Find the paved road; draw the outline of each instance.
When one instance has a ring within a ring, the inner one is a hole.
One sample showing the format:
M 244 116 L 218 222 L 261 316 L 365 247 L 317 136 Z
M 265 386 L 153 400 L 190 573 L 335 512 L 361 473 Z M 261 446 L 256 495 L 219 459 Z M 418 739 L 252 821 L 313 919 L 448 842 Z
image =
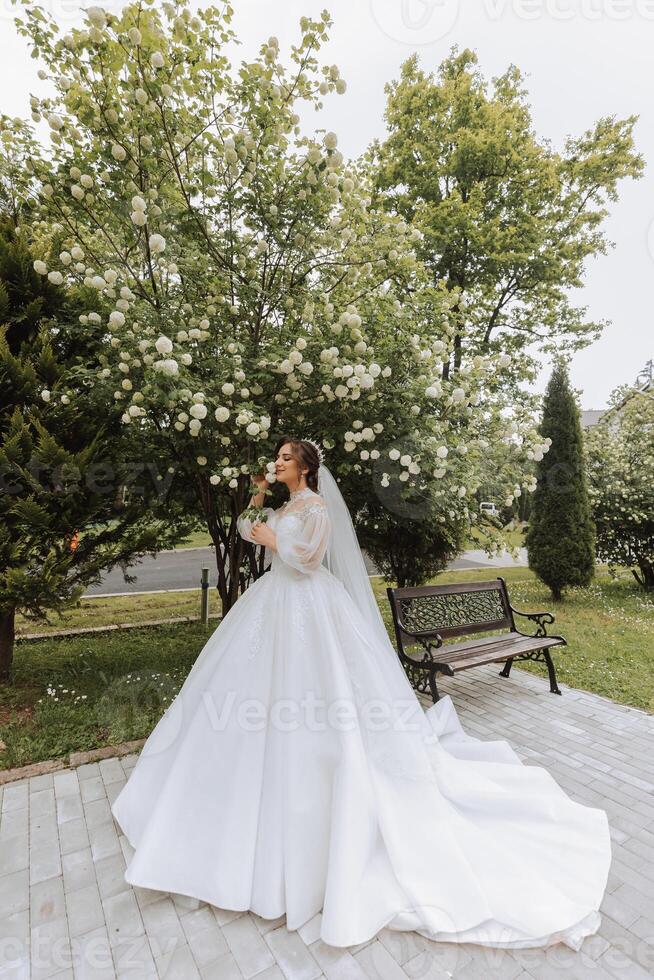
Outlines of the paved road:
M 155 558 L 148 555 L 128 569 L 128 574 L 137 576 L 136 582 L 126 584 L 120 569 L 114 569 L 97 585 L 90 588 L 85 594 L 91 596 L 198 588 L 201 580 L 201 569 L 205 566 L 209 568 L 210 583 L 215 584 L 216 579 L 214 547 L 203 547 L 160 552 Z M 450 569 L 489 568 L 516 565 L 526 565 L 526 551 L 521 549 L 521 558 L 515 563 L 507 553 L 504 557 L 491 559 L 482 551 L 469 551 L 450 564 Z M 377 569 L 364 552 L 364 558 L 370 574 L 377 574 Z

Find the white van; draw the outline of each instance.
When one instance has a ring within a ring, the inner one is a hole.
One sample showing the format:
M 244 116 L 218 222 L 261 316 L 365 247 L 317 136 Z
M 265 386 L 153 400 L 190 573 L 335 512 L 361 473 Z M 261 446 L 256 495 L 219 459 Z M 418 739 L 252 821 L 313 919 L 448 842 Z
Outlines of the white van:
M 493 516 L 494 517 L 498 516 L 499 512 L 494 502 L 480 502 L 480 512 L 489 516 Z

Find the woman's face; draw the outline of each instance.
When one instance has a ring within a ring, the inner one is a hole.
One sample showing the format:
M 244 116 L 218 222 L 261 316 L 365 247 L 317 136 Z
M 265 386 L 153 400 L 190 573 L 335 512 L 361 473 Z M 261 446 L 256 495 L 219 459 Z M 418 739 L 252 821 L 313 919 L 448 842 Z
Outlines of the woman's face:
M 293 455 L 292 449 L 291 445 L 287 443 L 282 446 L 277 455 L 275 463 L 275 469 L 277 480 L 287 485 L 290 491 L 296 490 L 302 479 L 302 475 L 300 465 Z

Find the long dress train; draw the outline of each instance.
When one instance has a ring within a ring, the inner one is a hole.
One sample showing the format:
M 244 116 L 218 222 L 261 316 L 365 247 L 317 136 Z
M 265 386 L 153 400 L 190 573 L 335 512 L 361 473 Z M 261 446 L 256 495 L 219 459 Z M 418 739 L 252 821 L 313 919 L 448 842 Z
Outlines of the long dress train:
M 382 692 L 370 646 L 376 641 L 342 583 L 321 564 L 330 527 L 323 499 L 307 487 L 280 509 L 265 508 L 278 538 L 270 569 L 247 589 L 206 642 L 178 694 L 151 733 L 128 780 L 111 809 L 134 850 L 124 876 L 133 885 L 196 897 L 222 909 L 250 910 L 267 919 L 286 915 L 287 929 L 296 930 L 322 910 L 320 936 L 325 943 L 341 948 L 367 941 L 383 928 L 414 930 L 429 939 L 497 947 L 535 947 L 562 942 L 575 949 L 598 928 L 611 857 L 607 813 L 571 800 L 545 768 L 524 764 L 506 740 L 481 740 L 464 732 L 451 699 L 447 694 L 424 712 L 415 696 L 413 708 L 430 734 L 424 736 L 429 776 L 384 762 L 384 736 L 351 721 Z M 239 532 L 251 541 L 249 521 L 239 517 Z

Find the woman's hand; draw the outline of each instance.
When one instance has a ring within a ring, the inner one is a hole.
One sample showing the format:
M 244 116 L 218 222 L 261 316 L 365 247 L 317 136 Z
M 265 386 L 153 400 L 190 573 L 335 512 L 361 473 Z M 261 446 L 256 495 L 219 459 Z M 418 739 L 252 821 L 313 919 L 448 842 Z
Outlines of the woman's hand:
M 267 479 L 263 473 L 260 474 L 254 475 L 251 477 L 253 483 L 256 483 L 260 491 L 272 488 Z
M 266 495 L 265 491 L 270 489 L 270 484 L 264 474 L 261 473 L 251 476 L 251 484 L 255 484 L 258 488 L 258 492 L 252 495 L 250 502 L 250 506 L 264 506 Z
M 276 533 L 268 526 L 266 522 L 257 521 L 252 523 L 250 532 L 253 540 L 256 543 L 276 550 Z

